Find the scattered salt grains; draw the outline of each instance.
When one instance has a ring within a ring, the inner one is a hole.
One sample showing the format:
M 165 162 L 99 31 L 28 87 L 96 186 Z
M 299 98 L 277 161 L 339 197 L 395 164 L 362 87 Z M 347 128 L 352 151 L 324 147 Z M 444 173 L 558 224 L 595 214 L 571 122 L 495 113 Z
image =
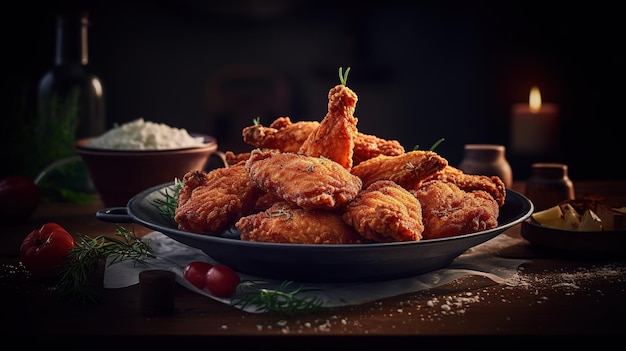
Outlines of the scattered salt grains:
M 626 267 L 618 264 L 604 264 L 606 265 L 587 267 L 580 267 L 573 272 L 569 271 L 565 272 L 544 272 L 540 275 L 534 274 L 521 274 L 522 269 L 519 270 L 513 278 L 508 281 L 507 288 L 518 288 L 531 290 L 533 294 L 539 297 L 535 302 L 537 304 L 545 303 L 550 299 L 542 294 L 549 292 L 561 292 L 566 296 L 572 296 L 581 291 L 586 291 L 585 286 L 589 283 L 600 280 L 608 282 L 624 282 L 625 279 Z M 601 290 L 594 290 L 601 296 L 604 296 Z
M 468 306 L 472 303 L 480 302 L 482 299 L 479 294 L 474 294 L 471 292 L 466 292 L 455 296 L 445 296 L 438 298 L 434 297 L 426 302 L 426 306 L 432 309 L 439 305 L 439 312 L 443 315 L 458 315 L 465 314 Z M 437 310 L 432 310 L 433 314 L 437 315 Z M 429 316 L 431 321 L 433 320 L 433 316 Z M 425 320 L 423 316 L 421 320 Z

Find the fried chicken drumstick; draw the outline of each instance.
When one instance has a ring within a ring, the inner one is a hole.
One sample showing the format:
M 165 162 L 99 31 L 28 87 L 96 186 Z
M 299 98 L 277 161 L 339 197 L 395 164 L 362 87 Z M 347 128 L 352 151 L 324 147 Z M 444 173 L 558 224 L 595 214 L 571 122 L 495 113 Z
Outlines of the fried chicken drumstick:
M 356 124 L 357 120 L 354 116 L 355 107 L 358 99 L 356 94 L 350 89 L 344 85 L 340 84 L 331 89 L 328 94 L 328 112 L 314 132 L 309 135 L 300 148 L 298 152 L 305 155 L 326 158 L 336 162 L 348 170 L 352 168 L 353 162 L 354 143 L 357 132 Z

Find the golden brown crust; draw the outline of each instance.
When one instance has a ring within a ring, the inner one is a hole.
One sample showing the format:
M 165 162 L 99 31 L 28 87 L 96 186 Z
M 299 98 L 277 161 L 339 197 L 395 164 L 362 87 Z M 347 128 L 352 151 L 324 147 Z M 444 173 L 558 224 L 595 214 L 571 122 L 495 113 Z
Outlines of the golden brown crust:
M 421 203 L 424 228 L 422 235 L 424 239 L 433 239 L 454 236 L 476 232 L 494 228 L 498 225 L 499 206 L 495 200 L 490 194 L 483 190 L 465 191 L 461 189 L 453 183 L 439 180 L 430 180 L 423 183 L 418 189 L 411 191 Z
M 245 165 L 252 180 L 259 188 L 266 192 L 274 195 L 305 209 L 317 209 L 334 210 L 344 206 L 355 197 L 361 189 L 361 180 L 337 163 L 325 158 L 309 156 L 293 153 L 283 153 L 254 149 Z
M 433 175 L 430 179 L 436 179 L 453 183 L 463 190 L 467 191 L 482 190 L 488 192 L 497 202 L 500 207 L 505 203 L 506 197 L 506 187 L 503 181 L 497 176 L 474 175 L 466 174 L 461 170 L 452 166 L 448 165 L 440 172 Z
M 350 89 L 343 85 L 337 85 L 329 91 L 328 98 L 328 112 L 318 127 L 304 142 L 298 152 L 305 155 L 326 158 L 335 161 L 346 169 L 351 169 L 353 165 L 353 161 L 354 143 L 357 132 L 356 124 L 357 120 L 354 116 L 355 105 L 358 99 L 356 94 Z
M 405 151 L 404 147 L 396 140 L 388 140 L 380 138 L 374 135 L 370 135 L 358 132 L 354 141 L 353 166 L 360 164 L 362 162 L 380 155 L 396 156 L 404 153 Z
M 343 222 L 341 215 L 334 212 L 321 210 L 305 210 L 284 201 L 275 203 L 268 209 L 262 212 L 243 217 L 234 224 L 241 232 L 240 238 L 245 241 L 302 244 L 361 244 L 364 240 L 354 229 Z
M 315 121 L 303 121 L 292 123 L 289 117 L 278 117 L 268 128 L 260 125 L 253 125 L 244 128 L 242 132 L 243 141 L 257 148 L 266 149 L 271 149 L 283 152 L 297 152 L 308 137 L 312 133 L 317 129 L 320 123 Z
M 226 168 L 218 168 L 208 173 L 201 171 L 190 171 L 183 178 L 174 219 L 178 224 L 180 230 L 210 235 L 219 235 L 235 223 L 237 219 L 252 212 L 258 197 L 263 194 L 250 179 L 244 164 L 242 163 Z
M 224 153 L 225 161 L 226 159 L 226 164 L 230 166 L 236 164 L 240 162 L 244 162 L 248 159 L 250 154 L 249 152 L 236 154 L 232 151 L 227 151 Z
M 423 180 L 440 171 L 447 165 L 447 160 L 443 158 L 433 151 L 423 151 L 419 150 L 408 152 L 394 156 L 380 155 L 356 165 L 351 169 L 351 173 L 359 177 L 363 182 L 363 187 L 367 187 L 374 182 L 380 180 L 392 180 L 406 189 L 414 189 L 418 187 Z
M 424 228 L 420 203 L 411 193 L 394 182 L 386 179 L 372 183 L 368 188 L 362 190 L 353 201 L 346 206 L 343 216 L 345 222 L 356 229 L 364 238 L 377 242 L 412 241 L 417 241 L 421 239 Z

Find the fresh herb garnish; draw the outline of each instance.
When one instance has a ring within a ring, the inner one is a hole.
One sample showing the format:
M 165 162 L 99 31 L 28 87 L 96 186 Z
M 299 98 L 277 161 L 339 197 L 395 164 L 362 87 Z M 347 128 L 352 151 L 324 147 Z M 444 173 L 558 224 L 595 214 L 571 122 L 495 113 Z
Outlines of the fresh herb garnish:
M 350 67 L 347 68 L 344 75 L 342 67 L 339 67 L 339 77 L 340 81 L 343 86 L 347 86 L 347 82 L 349 71 L 350 71 Z
M 441 138 L 435 142 L 429 149 L 429 151 L 434 151 L 434 149 L 442 143 L 445 139 L 446 138 Z M 419 149 L 419 144 L 413 148 L 413 151 L 417 151 L 421 149 Z
M 264 282 L 258 281 L 252 281 L 248 280 L 240 283 L 237 289 L 237 293 L 232 300 L 232 304 L 243 309 L 249 306 L 254 306 L 260 312 L 270 312 L 282 315 L 286 315 L 290 316 L 304 314 L 317 313 L 327 309 L 323 306 L 323 301 L 318 297 L 301 297 L 297 295 L 303 292 L 317 290 L 303 287 L 302 285 L 289 291 L 288 289 L 293 282 L 286 280 L 282 282 L 278 289 L 268 289 L 259 287 Z M 157 207 L 161 215 L 168 219 L 173 220 L 177 205 L 178 194 L 182 187 L 182 183 L 179 179 L 175 179 L 173 188 L 171 192 L 166 189 L 162 190 L 163 199 L 157 199 L 153 200 L 153 204 Z M 283 215 L 290 216 L 288 212 L 281 212 L 275 215 Z
M 81 234 L 75 236 L 75 248 L 71 249 L 68 256 L 72 262 L 63 267 L 57 291 L 61 296 L 82 302 L 97 302 L 95 295 L 95 290 L 92 284 L 93 277 L 97 273 L 100 261 L 112 257 L 109 265 L 125 260 L 130 259 L 142 264 L 146 258 L 156 258 L 147 242 L 142 241 L 133 234 L 118 224 L 115 237 L 100 235 L 92 238 Z
M 260 117 L 257 117 L 253 119 L 253 125 L 256 126 L 261 126 Z
M 167 220 L 174 220 L 175 215 L 177 206 L 178 195 L 183 185 L 182 180 L 175 178 L 172 193 L 170 193 L 166 187 L 161 193 L 164 197 L 164 199 L 155 199 L 153 202 L 154 206 L 158 209 L 160 214 Z
M 302 285 L 290 290 L 288 290 L 293 281 L 284 280 L 277 289 L 268 289 L 259 287 L 265 282 L 259 281 L 242 281 L 237 288 L 237 293 L 230 304 L 242 308 L 252 306 L 256 307 L 258 312 L 269 312 L 281 315 L 291 316 L 323 312 L 328 309 L 323 306 L 323 302 L 318 296 L 308 296 L 302 297 L 297 295 L 303 292 L 316 290 L 320 289 L 306 288 Z

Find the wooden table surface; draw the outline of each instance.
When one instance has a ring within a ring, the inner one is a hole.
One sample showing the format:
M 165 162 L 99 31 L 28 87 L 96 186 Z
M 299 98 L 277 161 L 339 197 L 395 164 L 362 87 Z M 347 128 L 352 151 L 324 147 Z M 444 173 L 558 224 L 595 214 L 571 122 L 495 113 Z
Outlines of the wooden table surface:
M 95 212 L 103 208 L 100 201 L 85 205 L 62 203 L 42 204 L 33 217 L 26 223 L 2 225 L 0 234 L 1 282 L 2 293 L 1 306 L 2 334 L 9 337 L 36 334 L 57 338 L 89 336 L 217 336 L 233 342 L 250 339 L 292 341 L 302 348 L 310 348 L 325 337 L 344 337 L 361 340 L 368 346 L 374 345 L 375 337 L 402 336 L 534 336 L 621 335 L 626 333 L 626 324 L 623 317 L 626 310 L 626 258 L 622 255 L 606 257 L 578 257 L 536 247 L 524 240 L 498 253 L 503 257 L 527 259 L 528 263 L 522 265 L 519 272 L 520 282 L 512 285 L 498 284 L 484 277 L 470 276 L 436 288 L 392 297 L 360 305 L 335 308 L 321 314 L 290 317 L 268 314 L 249 313 L 195 293 L 178 284 L 175 291 L 175 314 L 165 317 L 144 317 L 140 311 L 140 297 L 138 285 L 117 289 L 103 289 L 99 304 L 73 305 L 58 302 L 50 285 L 35 281 L 20 269 L 18 255 L 20 243 L 29 232 L 47 221 L 55 221 L 71 232 L 91 235 L 115 233 L 115 225 L 95 219 Z M 586 194 L 605 195 L 626 200 L 626 181 L 575 182 L 577 197 Z M 124 224 L 140 236 L 152 231 L 135 224 Z M 520 239 L 520 229 L 518 225 L 502 234 Z M 513 189 L 523 193 L 524 182 L 515 182 Z M 449 309 L 441 309 L 441 301 L 448 301 Z

